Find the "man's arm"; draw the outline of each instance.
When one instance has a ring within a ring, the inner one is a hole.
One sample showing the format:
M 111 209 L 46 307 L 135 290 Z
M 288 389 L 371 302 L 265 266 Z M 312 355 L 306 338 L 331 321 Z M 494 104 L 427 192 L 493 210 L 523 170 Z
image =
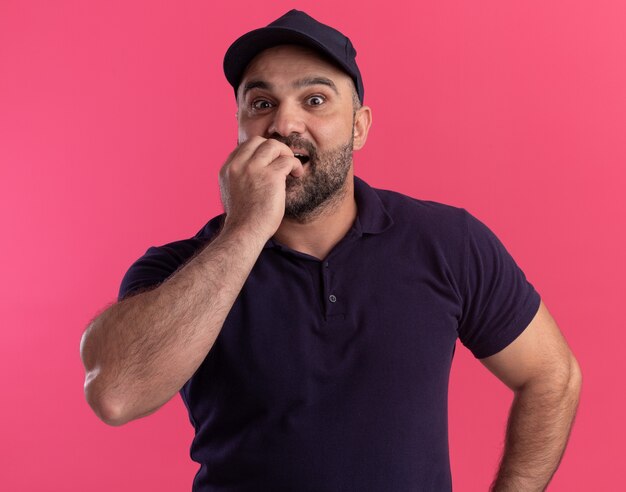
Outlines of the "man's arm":
M 254 236 L 224 231 L 217 238 L 170 278 L 155 289 L 132 296 L 112 306 L 94 320 L 87 328 L 81 341 L 81 354 L 86 371 L 85 388 L 86 399 L 99 417 L 109 425 L 120 425 L 153 412 L 169 400 L 193 374 L 206 356 L 213 344 L 229 311 L 262 249 L 264 243 Z
M 542 301 L 538 312 L 530 324 L 518 338 L 499 353 L 480 360 L 486 367 L 515 393 L 507 425 L 505 447 L 498 473 L 491 487 L 491 492 L 544 491 L 559 465 L 565 449 L 578 404 L 582 378 L 579 366 L 554 320 Z
M 241 145 L 233 152 L 220 172 L 221 193 L 227 215 L 222 232 L 197 255 L 158 287 L 123 300 L 107 309 L 90 323 L 82 337 L 80 349 L 86 372 L 85 393 L 88 403 L 102 420 L 111 425 L 121 425 L 131 420 L 151 414 L 175 395 L 201 364 L 213 345 L 229 312 L 264 246 L 280 225 L 285 209 L 285 181 L 288 174 L 302 175 L 302 165 L 287 146 L 277 141 L 257 137 Z

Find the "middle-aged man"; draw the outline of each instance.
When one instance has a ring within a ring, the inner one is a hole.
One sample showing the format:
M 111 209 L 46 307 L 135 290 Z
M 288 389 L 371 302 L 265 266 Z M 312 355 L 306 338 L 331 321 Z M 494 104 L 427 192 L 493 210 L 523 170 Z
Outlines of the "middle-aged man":
M 213 218 L 194 237 L 151 248 L 126 271 L 117 302 L 92 321 L 81 340 L 81 353 L 87 371 L 85 387 L 87 401 L 102 420 L 114 426 L 151 414 L 180 391 L 195 430 L 190 456 L 201 465 L 193 484 L 194 491 L 451 491 L 447 425 L 447 393 L 450 367 L 457 338 L 515 394 L 507 427 L 505 451 L 492 489 L 499 491 L 539 491 L 547 487 L 564 451 L 579 397 L 581 377 L 577 362 L 539 296 L 493 232 L 463 209 L 373 188 L 353 175 L 352 153 L 365 145 L 372 118 L 370 108 L 363 105 L 363 85 L 351 41 L 339 32 L 294 9 L 266 27 L 245 34 L 231 45 L 224 59 L 224 70 L 237 95 L 239 143 L 222 167 L 219 178 L 225 213 Z M 401 145 L 377 165 L 391 167 L 413 165 Z

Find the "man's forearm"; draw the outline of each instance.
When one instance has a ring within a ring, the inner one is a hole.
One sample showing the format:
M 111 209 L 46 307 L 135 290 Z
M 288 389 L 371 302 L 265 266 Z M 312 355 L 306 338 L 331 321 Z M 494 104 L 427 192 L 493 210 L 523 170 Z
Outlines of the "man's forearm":
M 210 244 L 156 289 L 128 298 L 110 307 L 89 325 L 81 341 L 81 354 L 86 371 L 85 389 L 87 400 L 102 420 L 113 425 L 120 425 L 130 420 L 150 414 L 170 399 L 194 373 L 207 355 L 220 331 L 224 321 L 262 249 L 264 241 L 252 234 L 238 230 L 224 231 Z
M 578 404 L 581 384 L 581 376 L 577 363 L 573 361 L 569 377 L 561 385 L 550 382 L 539 382 L 517 391 L 512 405 L 507 426 L 505 448 L 498 473 L 491 487 L 491 492 L 532 492 L 545 490 L 556 470 L 564 452 L 571 429 Z

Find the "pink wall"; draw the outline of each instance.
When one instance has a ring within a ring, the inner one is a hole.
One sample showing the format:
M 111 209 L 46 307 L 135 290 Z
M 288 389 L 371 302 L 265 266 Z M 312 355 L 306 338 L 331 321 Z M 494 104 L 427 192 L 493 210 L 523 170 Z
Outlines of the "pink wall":
M 188 491 L 197 467 L 187 456 L 192 431 L 179 396 L 151 417 L 115 429 L 97 420 L 82 397 L 83 371 L 78 352 L 80 336 L 90 319 L 114 301 L 124 271 L 149 247 L 193 235 L 209 218 L 221 212 L 216 173 L 237 139 L 234 98 L 221 72 L 222 57 L 231 40 L 245 31 L 269 22 L 296 4 L 277 0 L 271 6 L 245 0 L 215 7 L 208 2 L 118 1 L 0 1 L 0 212 L 1 216 L 0 351 L 0 489 L 14 491 Z M 624 310 L 626 179 L 626 8 L 621 0 L 540 2 L 462 1 L 419 2 L 404 0 L 396 3 L 303 1 L 296 6 L 349 33 L 358 49 L 368 102 L 375 114 L 368 145 L 356 157 L 356 173 L 373 185 L 467 208 L 495 231 L 542 295 L 580 361 L 585 377 L 581 406 L 568 449 L 550 491 L 626 490 L 626 480 L 621 470 L 625 437 L 623 382 Z M 460 345 L 453 367 L 450 394 L 450 443 L 455 490 L 485 491 L 495 469 L 512 394 Z

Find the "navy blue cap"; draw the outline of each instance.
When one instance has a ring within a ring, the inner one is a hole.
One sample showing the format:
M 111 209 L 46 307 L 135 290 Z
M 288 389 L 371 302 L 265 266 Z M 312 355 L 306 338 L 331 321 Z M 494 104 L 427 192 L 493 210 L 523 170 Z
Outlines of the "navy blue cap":
M 293 9 L 288 12 L 265 27 L 248 32 L 237 39 L 228 49 L 224 58 L 224 71 L 227 79 L 236 92 L 246 68 L 255 56 L 266 49 L 283 44 L 295 44 L 309 47 L 325 55 L 335 62 L 351 77 L 354 82 L 359 99 L 363 104 L 364 92 L 361 75 L 355 59 L 356 51 L 349 38 L 335 29 L 319 22 L 304 12 Z

